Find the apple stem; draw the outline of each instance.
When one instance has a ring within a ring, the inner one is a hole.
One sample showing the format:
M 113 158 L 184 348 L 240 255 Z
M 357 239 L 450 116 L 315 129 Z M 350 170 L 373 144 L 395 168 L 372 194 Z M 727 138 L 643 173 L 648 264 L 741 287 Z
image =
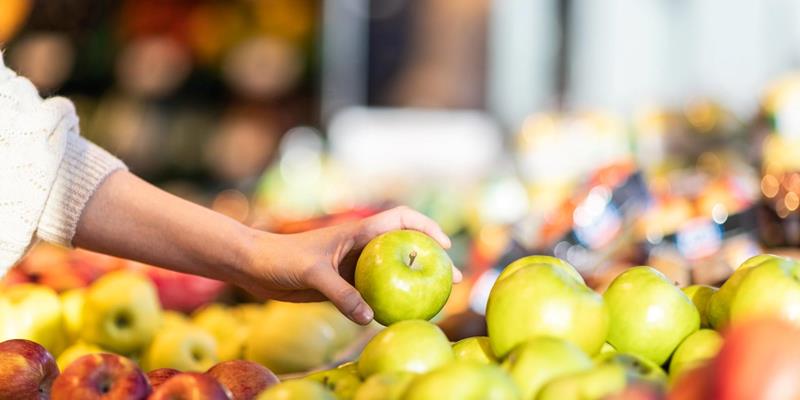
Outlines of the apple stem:
M 411 253 L 409 255 L 409 267 L 412 267 L 413 269 L 413 264 L 417 255 L 416 251 L 411 251 Z

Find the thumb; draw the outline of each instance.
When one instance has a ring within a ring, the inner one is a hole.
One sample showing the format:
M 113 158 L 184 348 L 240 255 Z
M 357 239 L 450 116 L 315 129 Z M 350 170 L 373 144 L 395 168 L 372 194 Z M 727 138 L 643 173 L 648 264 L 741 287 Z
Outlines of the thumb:
M 365 325 L 372 321 L 373 317 L 373 311 L 363 299 L 359 292 L 332 269 L 324 269 L 313 275 L 308 283 L 326 297 L 347 317 L 358 324 Z

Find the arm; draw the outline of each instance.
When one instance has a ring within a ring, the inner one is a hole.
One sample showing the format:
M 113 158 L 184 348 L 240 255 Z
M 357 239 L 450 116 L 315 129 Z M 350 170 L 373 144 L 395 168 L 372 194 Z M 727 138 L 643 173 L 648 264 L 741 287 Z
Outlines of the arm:
M 84 248 L 229 282 L 240 286 L 260 296 L 284 301 L 317 301 L 329 298 L 343 313 L 356 322 L 364 324 L 372 320 L 372 312 L 356 290 L 342 276 L 351 278 L 359 250 L 374 236 L 387 231 L 405 228 L 419 230 L 431 236 L 446 248 L 450 246 L 449 240 L 434 222 L 418 213 L 403 207 L 397 208 L 360 221 L 294 235 L 280 235 L 254 230 L 222 215 L 161 191 L 126 171 L 116 171 L 104 181 L 89 201 L 79 220 L 73 244 Z M 461 274 L 455 273 L 456 281 Z

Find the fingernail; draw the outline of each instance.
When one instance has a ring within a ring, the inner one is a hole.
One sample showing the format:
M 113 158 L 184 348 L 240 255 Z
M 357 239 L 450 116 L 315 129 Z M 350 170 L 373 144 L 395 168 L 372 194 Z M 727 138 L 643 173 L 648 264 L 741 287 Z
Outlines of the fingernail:
M 372 321 L 374 315 L 372 310 L 367 305 L 362 303 L 357 308 L 353 314 L 353 317 L 357 323 L 365 325 Z

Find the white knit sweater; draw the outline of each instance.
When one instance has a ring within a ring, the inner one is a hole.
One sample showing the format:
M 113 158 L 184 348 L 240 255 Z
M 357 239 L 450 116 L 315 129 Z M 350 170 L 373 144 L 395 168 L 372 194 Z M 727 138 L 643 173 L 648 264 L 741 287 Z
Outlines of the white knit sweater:
M 124 164 L 115 157 L 79 136 L 78 120 L 73 104 L 65 98 L 55 97 L 43 100 L 29 81 L 5 67 L 0 52 L 0 277 L 24 255 L 27 249 L 38 239 L 69 246 L 84 207 L 100 183 L 113 171 L 124 168 Z

